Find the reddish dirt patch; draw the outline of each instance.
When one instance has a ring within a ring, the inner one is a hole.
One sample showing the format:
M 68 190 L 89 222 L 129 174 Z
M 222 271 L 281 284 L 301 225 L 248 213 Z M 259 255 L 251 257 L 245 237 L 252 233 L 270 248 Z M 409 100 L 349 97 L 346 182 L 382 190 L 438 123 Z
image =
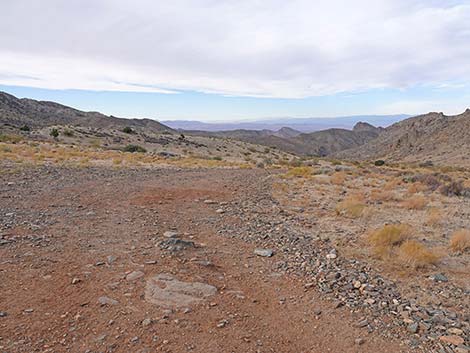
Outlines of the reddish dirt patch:
M 0 247 L 0 310 L 8 314 L 0 319 L 0 350 L 7 352 L 290 352 L 394 352 L 407 351 L 400 344 L 355 326 L 357 318 L 344 308 L 335 309 L 331 303 L 323 301 L 313 289 L 304 289 L 305 279 L 281 275 L 273 270 L 273 264 L 282 257 L 262 258 L 253 255 L 253 245 L 219 236 L 210 219 L 218 214 L 195 198 L 229 199 L 232 194 L 243 193 L 246 174 L 255 171 L 165 171 L 157 175 L 149 173 L 102 171 L 83 171 L 67 172 L 67 180 L 43 175 L 29 179 L 21 189 L 11 190 L 0 200 L 2 209 L 12 209 L 24 215 L 18 221 L 28 224 L 44 218 L 36 232 L 53 235 L 53 240 L 43 244 L 20 241 Z M 144 296 L 146 280 L 160 273 L 171 273 L 181 280 L 206 283 L 216 287 L 218 294 L 186 309 L 167 310 L 147 302 Z M 174 253 L 163 252 L 158 245 L 168 228 L 173 228 L 196 243 L 196 247 Z M 126 280 L 125 275 L 137 269 L 145 274 L 137 280 Z M 117 305 L 99 305 L 98 298 L 104 296 L 116 301 Z M 54 191 L 54 207 L 43 200 Z M 34 209 L 39 204 L 45 207 L 43 217 Z M 359 337 L 365 340 L 361 345 L 354 343 Z

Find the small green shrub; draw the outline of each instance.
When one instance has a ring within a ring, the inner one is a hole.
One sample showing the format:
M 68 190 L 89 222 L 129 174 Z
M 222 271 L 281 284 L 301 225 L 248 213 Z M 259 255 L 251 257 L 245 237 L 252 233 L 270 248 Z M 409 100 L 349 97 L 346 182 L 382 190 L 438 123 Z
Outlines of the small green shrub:
M 20 127 L 19 130 L 22 131 L 29 132 L 31 130 L 29 126 L 28 125 L 24 125 Z
M 57 128 L 53 128 L 50 130 L 50 134 L 49 132 L 50 136 L 51 136 L 55 139 L 57 139 L 59 135 L 59 130 Z
M 136 153 L 134 152 L 142 153 L 146 153 L 147 151 L 146 149 L 142 147 L 137 145 L 130 144 L 126 146 L 125 146 L 123 150 L 125 152 Z
M 123 128 L 122 131 L 123 132 L 129 134 L 133 134 L 136 132 L 130 127 L 127 126 Z
M 385 165 L 385 161 L 383 160 L 376 160 L 374 163 L 375 166 L 381 166 Z

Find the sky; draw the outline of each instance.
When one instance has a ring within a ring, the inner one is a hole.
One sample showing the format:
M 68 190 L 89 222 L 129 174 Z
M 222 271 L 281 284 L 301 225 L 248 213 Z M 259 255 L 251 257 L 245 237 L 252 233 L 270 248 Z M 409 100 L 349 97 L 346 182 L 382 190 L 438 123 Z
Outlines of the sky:
M 22 97 L 55 101 L 85 110 L 92 110 L 124 117 L 146 117 L 164 120 L 232 121 L 280 117 L 325 117 L 373 114 L 417 114 L 440 110 L 448 114 L 460 113 L 470 105 L 470 0 L 290 0 L 195 0 L 191 1 L 119 0 L 16 0 L 3 2 L 0 14 L 0 90 Z

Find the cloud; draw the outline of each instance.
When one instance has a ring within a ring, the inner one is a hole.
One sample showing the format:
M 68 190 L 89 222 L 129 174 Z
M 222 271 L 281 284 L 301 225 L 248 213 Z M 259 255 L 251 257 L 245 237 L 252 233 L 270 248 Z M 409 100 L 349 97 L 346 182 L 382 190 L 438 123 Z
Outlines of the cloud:
M 416 85 L 439 85 L 467 83 L 470 73 L 470 1 L 398 0 L 300 0 L 284 1 L 220 0 L 166 1 L 140 0 L 85 0 L 81 1 L 43 0 L 14 0 L 2 5 L 0 16 L 0 84 L 62 89 L 113 90 L 170 93 L 186 90 L 244 96 L 298 98 L 381 88 L 404 88 Z

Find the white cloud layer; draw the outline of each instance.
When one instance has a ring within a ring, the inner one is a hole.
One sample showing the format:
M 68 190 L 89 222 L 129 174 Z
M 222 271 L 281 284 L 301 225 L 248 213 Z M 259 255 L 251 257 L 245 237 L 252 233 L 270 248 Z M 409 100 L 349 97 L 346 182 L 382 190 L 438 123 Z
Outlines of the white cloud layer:
M 2 2 L 0 14 L 0 84 L 60 89 L 117 90 L 171 93 L 180 90 L 193 90 L 231 95 L 294 98 L 358 91 L 376 88 L 404 88 L 416 85 L 444 85 L 470 81 L 470 1 L 404 0 L 238 0 L 164 1 L 156 0 L 90 0 L 74 1 L 52 0 L 17 0 Z

